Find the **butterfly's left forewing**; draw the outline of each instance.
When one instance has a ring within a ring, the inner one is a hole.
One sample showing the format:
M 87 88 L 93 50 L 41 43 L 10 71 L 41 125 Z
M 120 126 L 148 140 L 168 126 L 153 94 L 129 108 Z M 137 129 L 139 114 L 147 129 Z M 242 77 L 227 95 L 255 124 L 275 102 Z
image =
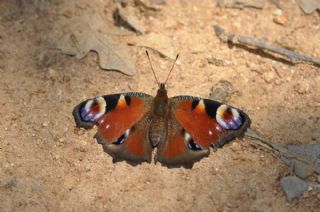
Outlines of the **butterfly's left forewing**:
M 193 163 L 208 155 L 210 146 L 220 146 L 238 136 L 242 135 L 250 125 L 250 119 L 245 113 L 240 110 L 224 104 L 215 101 L 188 96 L 178 96 L 169 99 L 169 113 L 168 124 L 170 125 L 166 141 L 159 146 L 156 159 L 165 165 L 174 167 L 179 166 L 192 167 Z
M 122 94 L 115 94 L 98 97 L 84 101 L 74 108 L 73 114 L 78 127 L 91 128 L 96 124 L 98 127 L 98 131 L 95 137 L 99 143 L 103 145 L 104 150 L 112 156 L 115 162 L 125 160 L 132 164 L 137 164 L 145 161 L 150 162 L 151 160 L 152 147 L 147 137 L 147 130 L 150 123 L 150 109 L 152 100 L 152 96 L 142 93 L 124 93 Z

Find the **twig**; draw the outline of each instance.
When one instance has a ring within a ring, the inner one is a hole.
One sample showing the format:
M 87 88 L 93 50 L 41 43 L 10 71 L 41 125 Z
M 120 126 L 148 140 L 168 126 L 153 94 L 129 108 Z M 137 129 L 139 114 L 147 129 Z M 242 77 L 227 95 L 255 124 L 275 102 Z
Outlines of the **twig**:
M 267 50 L 271 52 L 286 56 L 290 61 L 294 63 L 298 61 L 303 61 L 310 62 L 316 65 L 320 66 L 320 60 L 313 58 L 313 57 L 294 52 L 284 48 L 271 44 L 266 43 L 264 40 L 251 38 L 242 35 L 232 34 L 225 34 L 224 29 L 217 25 L 214 25 L 214 31 L 215 33 L 222 41 L 227 42 L 233 44 L 247 45 L 257 47 L 261 49 Z
M 308 160 L 307 155 L 296 153 L 288 150 L 288 148 L 284 145 L 272 143 L 272 142 L 262 136 L 259 132 L 254 129 L 250 128 L 248 128 L 246 133 L 245 135 L 252 138 L 256 139 L 258 141 L 257 144 L 258 144 L 270 150 L 270 149 L 279 152 L 281 156 L 286 158 L 290 160 L 294 160 L 298 161 L 302 163 L 307 167 L 307 166 L 312 167 L 312 169 L 316 172 L 320 174 L 320 167 L 316 166 L 314 161 L 312 161 Z

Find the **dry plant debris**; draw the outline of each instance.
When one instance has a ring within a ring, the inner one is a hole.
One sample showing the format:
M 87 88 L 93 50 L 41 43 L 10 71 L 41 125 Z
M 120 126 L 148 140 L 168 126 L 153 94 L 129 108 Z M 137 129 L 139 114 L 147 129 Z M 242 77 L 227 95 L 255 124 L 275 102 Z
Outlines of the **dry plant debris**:
M 291 172 L 298 176 L 285 177 L 281 179 L 281 185 L 284 191 L 289 202 L 300 197 L 305 191 L 309 191 L 313 189 L 320 189 L 320 184 L 309 183 L 306 179 L 315 173 L 320 175 L 320 144 L 295 145 L 281 144 L 276 144 L 266 139 L 262 136 L 256 130 L 249 128 L 246 135 L 253 138 L 258 142 L 264 147 L 271 150 L 275 151 L 279 153 L 282 161 L 290 168 Z
M 114 16 L 118 25 L 121 25 L 131 30 L 136 32 L 138 34 L 144 34 L 146 31 L 143 21 L 143 16 L 147 16 L 148 12 L 152 12 L 159 11 L 160 7 L 155 6 L 146 4 L 144 1 L 140 0 L 116 0 L 117 9 L 115 12 Z
M 128 75 L 135 75 L 136 71 L 135 66 L 135 60 L 130 53 L 129 47 L 113 40 L 109 34 L 103 33 L 103 29 L 105 29 L 103 20 L 97 16 L 87 16 L 85 15 L 69 19 L 62 18 L 57 24 L 57 28 L 62 32 L 62 36 L 56 41 L 57 48 L 61 49 L 63 53 L 76 56 L 77 60 L 83 58 L 87 55 L 89 51 L 94 51 L 98 53 L 99 57 L 99 64 L 101 68 L 109 70 L 117 70 Z
M 219 0 L 217 1 L 218 5 L 218 6 L 222 6 L 226 7 L 237 8 L 242 9 L 248 7 L 250 8 L 263 9 L 265 5 L 266 0 Z
M 155 33 L 151 33 L 146 35 L 135 37 L 134 41 L 130 44 L 142 47 L 144 47 L 152 49 L 156 51 L 161 55 L 169 58 L 174 60 L 175 59 L 177 54 L 175 49 L 172 43 L 171 39 L 162 34 Z
M 256 39 L 248 37 L 238 34 L 234 34 L 230 33 L 230 34 L 225 33 L 224 29 L 217 25 L 214 25 L 214 30 L 215 34 L 219 37 L 219 39 L 232 45 L 239 45 L 246 46 L 255 47 L 262 50 L 266 50 L 280 55 L 285 56 L 293 63 L 300 61 L 303 61 L 312 63 L 316 65 L 320 66 L 320 60 L 309 56 L 294 52 L 284 48 L 277 46 L 273 44 L 269 44 L 264 40 L 260 39 Z

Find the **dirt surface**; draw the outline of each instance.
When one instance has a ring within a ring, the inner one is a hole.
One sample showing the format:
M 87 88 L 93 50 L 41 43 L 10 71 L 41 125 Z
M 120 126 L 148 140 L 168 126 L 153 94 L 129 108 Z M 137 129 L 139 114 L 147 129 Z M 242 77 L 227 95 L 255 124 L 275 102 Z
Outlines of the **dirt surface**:
M 73 107 L 83 100 L 99 95 L 121 92 L 138 91 L 155 94 L 157 87 L 142 47 L 130 46 L 137 59 L 136 65 L 137 71 L 135 78 L 112 71 L 104 71 L 99 68 L 97 55 L 93 52 L 81 60 L 63 54 L 52 46 L 48 36 L 52 31 L 56 16 L 64 12 L 51 9 L 47 4 L 53 4 L 52 8 L 62 5 L 62 1 L 37 1 L 47 6 L 31 10 L 25 5 L 13 7 L 9 1 L 1 1 L 0 6 L 0 175 L 0 211 L 315 211 L 319 210 L 320 196 L 319 191 L 306 192 L 299 201 L 287 203 L 279 182 L 280 178 L 291 173 L 277 156 L 256 146 L 249 138 L 231 142 L 194 165 L 192 169 L 177 168 L 169 169 L 158 164 L 144 164 L 133 167 L 124 162 L 113 164 L 112 159 L 93 138 L 96 130 L 80 130 L 76 128 L 72 115 Z M 169 96 L 186 95 L 209 97 L 210 89 L 220 80 L 227 80 L 233 85 L 233 94 L 228 103 L 244 110 L 252 118 L 252 126 L 276 143 L 307 144 L 320 143 L 320 82 L 319 67 L 303 63 L 293 65 L 284 61 L 241 48 L 230 48 L 214 35 L 212 25 L 217 24 L 229 31 L 257 38 L 267 37 L 271 43 L 279 43 L 296 51 L 320 58 L 320 17 L 318 12 L 305 16 L 299 8 L 297 1 L 280 1 L 287 21 L 284 25 L 275 23 L 273 13 L 278 9 L 269 0 L 263 10 L 250 8 L 241 9 L 217 7 L 215 1 L 168 1 L 166 5 L 159 6 L 161 10 L 150 14 L 142 19 L 147 33 L 152 32 L 164 34 L 171 39 L 176 51 L 180 53 L 179 61 L 168 85 Z M 68 15 L 72 16 L 88 10 L 103 11 L 106 21 L 111 21 L 115 5 L 113 1 L 87 1 L 86 6 L 68 8 Z M 155 51 L 150 52 L 159 80 L 164 80 L 172 63 L 171 59 L 160 57 Z M 123 42 L 139 35 L 130 32 L 121 38 Z M 225 62 L 216 64 L 209 63 L 207 58 L 215 58 Z

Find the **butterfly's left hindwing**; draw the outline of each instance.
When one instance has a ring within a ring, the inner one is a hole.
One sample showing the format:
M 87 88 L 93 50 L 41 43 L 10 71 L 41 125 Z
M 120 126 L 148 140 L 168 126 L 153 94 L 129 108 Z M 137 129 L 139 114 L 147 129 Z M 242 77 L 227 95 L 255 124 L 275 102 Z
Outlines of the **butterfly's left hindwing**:
M 150 116 L 150 108 L 152 100 L 152 96 L 142 93 L 124 93 L 122 94 L 118 94 L 108 95 L 87 100 L 75 107 L 73 114 L 78 127 L 91 128 L 96 124 L 98 127 L 98 131 L 95 137 L 99 143 L 103 145 L 104 150 L 112 156 L 115 161 L 125 160 L 132 164 L 136 164 L 145 161 L 151 162 L 151 157 L 152 147 L 147 138 L 147 132 Z
M 171 123 L 166 141 L 159 146 L 156 159 L 166 166 L 179 166 L 192 167 L 193 163 L 208 155 L 210 146 L 220 146 L 236 137 L 243 135 L 250 124 L 250 119 L 245 113 L 238 109 L 232 107 L 212 100 L 199 98 L 188 96 L 178 96 L 169 99 L 169 124 Z

